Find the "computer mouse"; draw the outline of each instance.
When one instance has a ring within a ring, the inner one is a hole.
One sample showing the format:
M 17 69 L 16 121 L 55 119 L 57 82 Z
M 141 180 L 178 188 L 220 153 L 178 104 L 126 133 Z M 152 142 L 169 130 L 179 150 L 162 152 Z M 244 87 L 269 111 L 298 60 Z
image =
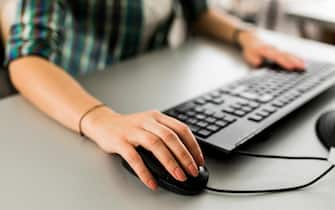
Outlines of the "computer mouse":
M 330 111 L 321 115 L 321 117 L 317 120 L 316 127 L 316 131 L 317 135 L 322 143 L 329 149 L 332 147 L 335 147 L 335 111 Z
M 159 186 L 167 190 L 178 194 L 185 195 L 196 195 L 202 193 L 207 185 L 209 177 L 209 173 L 206 167 L 199 167 L 199 174 L 197 177 L 193 177 L 187 174 L 187 180 L 184 182 L 177 181 L 173 176 L 169 174 L 167 170 L 164 167 L 155 157 L 151 152 L 147 150 L 142 147 L 139 147 L 135 150 L 139 153 L 148 169 L 149 169 L 156 180 L 158 185 Z M 127 162 L 123 158 L 122 165 L 132 174 L 136 176 L 135 172 L 132 169 Z

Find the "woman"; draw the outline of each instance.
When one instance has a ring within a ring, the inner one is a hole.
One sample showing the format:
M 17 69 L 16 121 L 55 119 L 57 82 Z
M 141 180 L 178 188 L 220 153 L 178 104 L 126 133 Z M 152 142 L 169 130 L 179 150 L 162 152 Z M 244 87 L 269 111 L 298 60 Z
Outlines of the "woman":
M 154 190 L 157 186 L 156 182 L 134 148 L 140 145 L 152 152 L 175 179 L 185 182 L 187 173 L 193 176 L 198 176 L 198 166 L 204 164 L 204 159 L 199 146 L 188 127 L 182 123 L 157 111 L 151 111 L 127 115 L 117 113 L 89 94 L 73 79 L 70 75 L 84 74 L 92 70 L 100 69 L 141 53 L 167 46 L 169 34 L 175 16 L 181 7 L 189 30 L 234 44 L 238 44 L 242 49 L 245 60 L 253 66 L 259 66 L 264 58 L 274 60 L 287 69 L 291 70 L 304 67 L 303 61 L 289 54 L 278 50 L 262 42 L 251 30 L 243 29 L 237 21 L 208 7 L 205 0 L 61 0 L 19 0 L 17 4 L 16 20 L 12 23 L 3 24 L 3 33 L 7 46 L 7 64 L 10 72 L 11 80 L 19 92 L 38 108 L 66 127 L 91 139 L 105 151 L 114 154 L 119 154 L 126 159 L 145 185 Z

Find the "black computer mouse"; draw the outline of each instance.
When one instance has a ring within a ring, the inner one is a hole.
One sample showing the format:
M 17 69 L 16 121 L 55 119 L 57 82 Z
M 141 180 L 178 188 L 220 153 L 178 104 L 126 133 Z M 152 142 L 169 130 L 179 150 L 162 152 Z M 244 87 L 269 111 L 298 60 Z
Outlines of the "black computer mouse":
M 169 174 L 162 164 L 157 160 L 153 154 L 142 147 L 139 147 L 136 149 L 142 158 L 145 164 L 151 172 L 160 187 L 178 194 L 187 195 L 194 195 L 202 193 L 207 185 L 209 177 L 208 170 L 204 167 L 199 167 L 199 174 L 196 178 L 189 175 L 187 176 L 187 180 L 184 182 L 177 181 L 173 176 Z M 132 169 L 126 161 L 122 160 L 123 166 L 134 175 L 137 176 Z
M 335 111 L 330 111 L 325 113 L 318 119 L 318 120 L 316 124 L 316 131 L 317 135 L 322 143 L 329 149 L 332 147 L 335 147 Z

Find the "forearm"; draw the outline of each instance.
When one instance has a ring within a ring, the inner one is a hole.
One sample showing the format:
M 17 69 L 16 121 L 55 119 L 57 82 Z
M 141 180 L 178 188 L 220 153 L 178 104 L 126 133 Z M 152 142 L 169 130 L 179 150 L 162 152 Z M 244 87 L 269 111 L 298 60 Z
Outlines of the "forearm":
M 240 20 L 222 12 L 214 9 L 209 9 L 206 13 L 201 16 L 198 21 L 194 24 L 194 28 L 196 32 L 207 35 L 216 39 L 223 40 L 229 43 L 233 43 L 233 38 L 235 30 L 240 27 L 242 25 Z
M 12 62 L 10 66 L 10 73 L 11 79 L 14 85 L 21 94 L 42 111 L 65 126 L 66 127 L 78 132 L 80 128 L 78 124 L 81 117 L 85 112 L 94 106 L 101 103 L 100 101 L 90 95 L 73 79 L 63 70 L 57 66 L 43 59 L 36 57 L 25 57 Z

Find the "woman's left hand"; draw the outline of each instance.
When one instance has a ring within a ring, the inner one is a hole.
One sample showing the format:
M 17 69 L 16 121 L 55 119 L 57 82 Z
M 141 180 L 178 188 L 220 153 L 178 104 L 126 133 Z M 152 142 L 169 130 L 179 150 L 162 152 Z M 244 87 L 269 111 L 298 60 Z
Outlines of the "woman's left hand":
M 287 52 L 278 49 L 260 40 L 256 34 L 250 31 L 242 32 L 239 36 L 239 42 L 243 50 L 243 56 L 247 63 L 254 67 L 259 67 L 262 63 L 264 59 L 270 60 L 278 64 L 288 71 L 299 70 L 304 70 L 305 65 L 303 60 Z

